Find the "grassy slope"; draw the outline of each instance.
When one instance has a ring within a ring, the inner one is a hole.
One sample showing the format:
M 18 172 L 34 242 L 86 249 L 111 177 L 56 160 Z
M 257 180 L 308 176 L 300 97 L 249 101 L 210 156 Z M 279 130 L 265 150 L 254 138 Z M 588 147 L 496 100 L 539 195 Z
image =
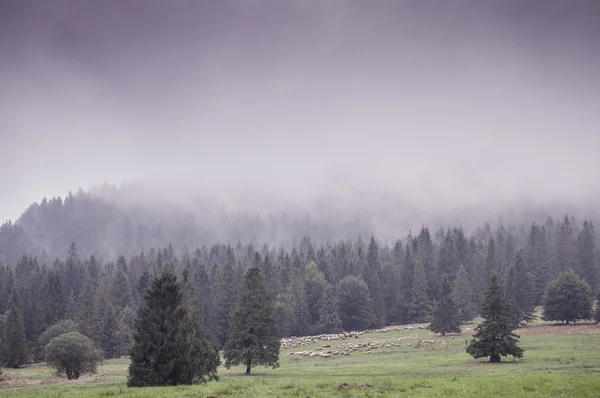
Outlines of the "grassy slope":
M 364 342 L 369 338 L 374 341 L 400 343 L 400 347 L 381 348 L 370 353 L 354 352 L 349 356 L 326 358 L 313 358 L 290 356 L 288 350 L 282 351 L 280 369 L 256 368 L 257 375 L 249 377 L 241 376 L 242 368 L 220 369 L 221 381 L 199 386 L 187 386 L 168 388 L 127 389 L 125 385 L 127 360 L 113 360 L 105 362 L 97 376 L 76 382 L 69 382 L 57 377 L 47 367 L 31 367 L 17 370 L 5 369 L 3 373 L 11 379 L 0 387 L 0 395 L 20 397 L 93 397 L 110 396 L 137 397 L 260 396 L 330 397 L 409 396 L 431 397 L 446 396 L 458 397 L 496 395 L 517 397 L 524 396 L 599 396 L 600 385 L 600 326 L 553 327 L 539 326 L 545 329 L 529 328 L 522 333 L 521 344 L 526 349 L 524 360 L 516 362 L 503 358 L 504 363 L 492 365 L 482 360 L 475 361 L 464 352 L 464 336 L 444 337 L 447 347 L 437 344 L 427 350 L 413 348 L 417 338 L 441 340 L 430 332 L 416 329 L 411 333 L 396 331 L 385 333 L 370 333 L 346 342 Z M 332 349 L 341 342 L 315 342 L 308 347 L 297 348 L 293 351 L 315 349 L 322 344 L 332 344 Z M 348 389 L 338 390 L 342 382 L 349 385 Z

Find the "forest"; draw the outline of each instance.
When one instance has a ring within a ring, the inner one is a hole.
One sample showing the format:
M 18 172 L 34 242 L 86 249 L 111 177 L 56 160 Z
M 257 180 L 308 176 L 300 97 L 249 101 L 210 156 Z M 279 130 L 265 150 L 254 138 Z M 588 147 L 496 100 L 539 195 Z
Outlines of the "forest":
M 102 351 L 105 359 L 126 355 L 131 344 L 136 313 L 152 280 L 167 270 L 187 277 L 194 285 L 195 299 L 209 337 L 216 347 L 222 348 L 231 336 L 231 318 L 245 273 L 251 267 L 261 268 L 273 308 L 273 316 L 280 336 L 299 336 L 345 330 L 361 330 L 389 325 L 429 322 L 436 302 L 450 294 L 454 298 L 462 321 L 470 321 L 480 313 L 482 301 L 492 274 L 497 274 L 510 299 L 524 308 L 542 305 L 549 283 L 561 273 L 572 269 L 589 287 L 586 295 L 593 298 L 598 292 L 599 255 L 598 239 L 593 222 L 566 215 L 539 223 L 491 226 L 485 223 L 469 235 L 459 226 L 431 230 L 426 226 L 389 244 L 380 241 L 374 235 L 330 242 L 305 235 L 293 246 L 246 243 L 217 243 L 190 248 L 184 243 L 179 250 L 172 244 L 153 247 L 130 255 L 126 250 L 114 260 L 103 260 L 102 252 L 83 256 L 80 247 L 91 248 L 88 237 L 98 219 L 79 225 L 74 234 L 81 234 L 83 240 L 74 240 L 66 246 L 67 256 L 53 259 L 22 246 L 13 245 L 23 252 L 16 262 L 4 251 L 4 263 L 0 268 L 0 314 L 5 314 L 17 297 L 26 343 L 24 363 L 43 359 L 44 332 L 58 323 L 91 338 Z M 63 212 L 86 208 L 87 195 L 62 202 L 56 200 L 33 206 L 24 213 L 23 224 L 31 212 L 46 212 L 59 225 Z M 1 246 L 5 251 L 19 235 L 20 222 L 3 226 Z M 56 235 L 46 234 L 47 239 L 65 239 L 57 228 Z M 40 226 L 40 233 L 50 226 Z

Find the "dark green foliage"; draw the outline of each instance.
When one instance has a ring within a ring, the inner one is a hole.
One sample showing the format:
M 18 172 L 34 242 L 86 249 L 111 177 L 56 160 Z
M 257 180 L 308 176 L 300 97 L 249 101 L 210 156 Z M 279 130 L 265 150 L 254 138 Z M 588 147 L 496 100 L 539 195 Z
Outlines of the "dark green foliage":
M 79 299 L 79 304 L 76 318 L 79 328 L 79 332 L 93 340 L 95 340 L 98 333 L 99 326 L 96 322 L 97 316 L 96 318 L 95 296 L 93 282 L 87 270 L 84 273 L 83 285 Z
M 356 276 L 347 276 L 340 281 L 337 287 L 337 291 L 338 313 L 343 325 L 344 330 L 348 331 L 357 330 L 363 330 L 369 328 L 373 322 L 374 318 L 373 313 L 373 306 L 368 287 L 364 280 Z
M 273 313 L 273 318 L 275 321 L 279 333 L 281 337 L 291 336 L 293 328 L 292 324 L 294 320 L 294 310 L 290 298 L 288 294 L 283 293 L 278 295 L 274 304 Z
M 523 354 L 523 350 L 517 344 L 519 336 L 513 333 L 513 323 L 510 306 L 505 300 L 503 290 L 499 283 L 497 275 L 493 274 L 490 280 L 489 289 L 484 299 L 481 315 L 485 320 L 475 328 L 475 332 L 473 338 L 467 346 L 466 351 L 475 358 L 490 357 L 490 362 L 501 362 L 501 356 L 511 355 L 516 358 L 522 358 Z
M 306 265 L 304 272 L 304 287 L 306 298 L 309 321 L 311 331 L 314 331 L 319 320 L 319 312 L 322 298 L 324 293 L 328 286 L 323 273 L 318 268 L 315 262 L 312 261 Z
M 319 320 L 317 329 L 318 333 L 336 333 L 342 331 L 342 322 L 338 313 L 338 303 L 335 289 L 332 287 L 328 287 L 325 291 L 321 299 L 319 314 Z
M 48 365 L 54 367 L 59 375 L 66 375 L 69 380 L 77 379 L 84 374 L 92 374 L 96 372 L 97 366 L 101 361 L 101 354 L 91 339 L 77 332 L 71 332 L 57 336 L 53 339 L 45 346 L 45 358 Z
M 238 304 L 233 314 L 231 336 L 225 345 L 224 350 L 225 365 L 228 369 L 233 365 L 242 364 L 246 366 L 246 374 L 250 374 L 252 366 L 257 365 L 271 366 L 275 368 L 279 366 L 280 339 L 272 315 L 273 309 L 261 270 L 257 266 L 248 269 L 242 286 L 240 290 Z
M 450 281 L 444 276 L 441 283 L 440 298 L 435 302 L 431 318 L 431 322 L 428 328 L 435 333 L 439 333 L 443 336 L 447 333 L 457 333 L 461 332 L 460 323 L 461 322 L 458 309 L 455 303 L 450 287 Z
M 595 323 L 600 323 L 600 292 L 596 300 L 596 308 L 594 320 L 597 322 Z
M 60 321 L 46 329 L 40 336 L 38 340 L 39 345 L 42 350 L 44 350 L 45 346 L 54 338 L 63 334 L 76 331 L 78 330 L 78 325 L 70 319 Z
M 598 292 L 598 274 L 596 254 L 596 235 L 593 223 L 586 220 L 583 224 L 583 227 L 577 238 L 578 254 L 579 265 L 578 269 L 578 273 L 590 286 L 592 296 Z
M 216 371 L 216 367 L 207 369 L 197 364 L 208 362 L 214 365 L 214 356 L 208 357 L 201 357 L 206 352 L 202 344 L 207 342 L 198 340 L 195 328 L 199 325 L 190 321 L 190 315 L 184 299 L 182 287 L 173 273 L 166 271 L 160 277 L 154 279 L 150 288 L 144 296 L 144 302 L 138 313 L 135 324 L 134 337 L 134 343 L 130 351 L 131 363 L 129 369 L 128 386 L 133 387 L 158 386 L 186 384 L 191 384 L 196 381 L 205 381 L 205 376 L 212 377 Z
M 460 322 L 467 322 L 473 319 L 477 314 L 477 307 L 475 303 L 471 285 L 465 267 L 461 264 L 457 273 L 454 283 L 453 291 L 452 292 L 453 298 L 457 306 L 459 313 Z
M 581 280 L 573 270 L 569 270 L 562 273 L 555 279 L 549 283 L 544 300 L 544 307 L 542 315 L 542 319 L 549 321 L 559 321 L 568 323 L 584 319 L 592 319 L 592 301 L 590 293 L 590 287 L 585 281 Z
M 217 369 L 220 364 L 220 358 L 218 350 L 208 337 L 202 314 L 200 310 L 199 302 L 195 288 L 189 276 L 189 269 L 183 271 L 183 305 L 186 309 L 186 317 L 185 328 L 190 351 L 187 353 L 189 360 L 189 366 L 186 368 L 189 373 L 188 378 L 196 382 L 200 382 L 204 383 L 210 380 L 218 380 Z
M 409 308 L 409 316 L 410 321 L 419 323 L 426 322 L 430 315 L 432 307 L 427 292 L 428 284 L 424 268 L 421 260 L 416 260 L 414 266 L 414 276 L 412 292 L 412 302 Z
M 106 359 L 118 357 L 119 355 L 118 326 L 118 319 L 117 312 L 113 305 L 109 304 L 106 309 L 102 318 L 100 330 L 100 349 L 102 350 L 103 356 Z
M 516 328 L 535 319 L 534 313 L 536 308 L 533 303 L 532 288 L 529 271 L 526 266 L 522 255 L 519 251 L 516 256 L 515 262 L 509 270 L 506 289 L 506 299 L 509 303 L 511 307 L 511 312 L 513 320 L 513 327 Z
M 41 298 L 43 305 L 42 323 L 46 328 L 54 324 L 64 318 L 66 303 L 59 275 L 52 270 L 48 275 L 46 280 L 42 288 L 42 298 Z
M 23 316 L 19 298 L 16 288 L 11 295 L 9 307 L 4 317 L 4 322 L 2 334 L 2 340 L 0 346 L 0 358 L 3 365 L 12 368 L 17 368 L 27 363 L 29 358 L 28 348 L 25 334 L 25 330 Z
M 378 327 L 386 324 L 386 311 L 381 280 L 381 274 L 382 270 L 381 263 L 379 256 L 379 246 L 372 235 L 367 251 L 366 264 L 363 274 L 363 278 L 368 286 L 372 300 L 374 313 L 373 324 Z

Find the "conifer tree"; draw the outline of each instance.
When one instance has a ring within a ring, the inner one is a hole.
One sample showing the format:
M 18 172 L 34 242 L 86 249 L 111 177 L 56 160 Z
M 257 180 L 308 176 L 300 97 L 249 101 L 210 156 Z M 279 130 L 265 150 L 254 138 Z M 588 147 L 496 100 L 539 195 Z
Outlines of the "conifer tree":
M 0 347 L 0 358 L 4 366 L 12 368 L 17 368 L 27 363 L 29 357 L 22 311 L 17 290 L 13 289 L 8 310 L 5 315 L 3 328 L 2 339 Z
M 257 266 L 248 269 L 242 286 L 240 290 L 238 304 L 233 314 L 231 336 L 225 345 L 224 350 L 225 365 L 228 369 L 233 365 L 242 364 L 246 366 L 246 374 L 250 374 L 253 365 L 271 366 L 275 368 L 279 366 L 280 339 L 272 315 L 273 307 L 271 303 L 261 270 Z
M 44 306 L 43 311 L 43 316 L 42 321 L 45 328 L 46 328 L 54 324 L 60 320 L 64 319 L 65 309 L 65 302 L 60 277 L 55 272 L 51 271 L 48 275 L 46 280 L 42 288 L 42 296 L 41 298 Z
M 460 319 L 459 312 L 454 300 L 450 287 L 450 283 L 447 277 L 442 277 L 440 296 L 439 300 L 436 300 L 432 313 L 431 322 L 428 328 L 435 333 L 439 333 L 443 336 L 448 332 L 458 333 L 461 331 L 460 324 Z
M 515 263 L 511 266 L 509 271 L 506 289 L 506 298 L 511 307 L 511 312 L 513 319 L 513 327 L 517 328 L 523 323 L 530 322 L 535 319 L 534 313 L 535 309 L 533 302 L 531 284 L 528 270 L 523 259 L 522 254 L 518 252 L 515 259 Z
M 305 268 L 303 281 L 305 289 L 308 315 L 311 329 L 315 329 L 316 325 L 319 320 L 319 312 L 321 303 L 321 299 L 328 286 L 327 282 L 324 277 L 324 274 L 320 271 L 315 263 L 311 261 Z
M 596 255 L 596 235 L 593 223 L 586 220 L 583 224 L 583 227 L 577 238 L 578 254 L 579 265 L 578 270 L 579 275 L 590 285 L 592 295 L 597 294 L 598 282 L 598 273 Z
M 558 275 L 558 277 L 549 283 L 546 294 L 544 298 L 544 306 L 542 315 L 542 319 L 549 321 L 559 321 L 568 323 L 583 319 L 592 319 L 592 301 L 590 293 L 590 287 L 585 281 L 581 280 L 573 270 L 569 270 Z
M 97 337 L 99 325 L 96 324 L 96 320 L 95 301 L 93 283 L 90 274 L 85 270 L 84 272 L 83 283 L 79 300 L 78 310 L 75 318 L 78 325 L 78 331 L 94 341 L 98 341 Z
M 326 289 L 321 299 L 319 313 L 319 320 L 317 329 L 319 333 L 337 333 L 342 331 L 342 323 L 337 310 L 338 306 L 336 293 L 334 288 L 329 286 Z
M 599 322 L 600 323 L 600 292 L 596 300 L 596 310 L 594 319 L 598 325 Z
M 414 270 L 414 276 L 412 292 L 412 301 L 410 309 L 410 318 L 412 322 L 426 322 L 428 319 L 431 312 L 431 304 L 427 292 L 427 280 L 423 266 L 422 261 L 415 261 Z
M 185 303 L 181 284 L 172 272 L 164 271 L 162 276 L 154 279 L 150 288 L 145 294 L 143 305 L 139 310 L 135 323 L 134 342 L 130 352 L 131 363 L 129 367 L 128 386 L 134 387 L 176 385 L 183 384 L 191 384 L 196 381 L 205 381 L 207 376 L 212 379 L 215 369 L 210 366 L 204 367 L 197 364 L 213 363 L 211 358 L 200 357 L 201 351 L 194 326 L 190 321 L 189 311 Z
M 205 324 L 194 285 L 190 277 L 189 269 L 185 268 L 182 278 L 183 280 L 183 304 L 187 313 L 186 321 L 184 327 L 189 346 L 189 350 L 187 354 L 189 358 L 188 375 L 188 379 L 197 382 L 206 382 L 210 380 L 218 380 L 217 369 L 220 364 L 220 358 L 218 350 L 209 337 L 208 337 Z
M 113 358 L 118 356 L 119 341 L 118 340 L 118 317 L 117 312 L 113 305 L 108 304 L 102 318 L 102 321 L 100 331 L 100 348 L 102 351 L 104 358 L 108 359 Z
M 521 358 L 524 350 L 517 346 L 518 335 L 512 333 L 513 325 L 509 304 L 506 302 L 503 290 L 499 283 L 497 275 L 493 274 L 490 280 L 489 289 L 486 295 L 483 303 L 481 315 L 485 320 L 475 328 L 475 332 L 473 338 L 467 346 L 466 351 L 475 358 L 490 357 L 490 362 L 501 362 L 501 356 L 511 355 L 516 358 Z
M 477 307 L 474 301 L 474 296 L 468 276 L 464 266 L 461 264 L 457 273 L 454 283 L 453 291 L 452 292 L 453 298 L 458 308 L 460 321 L 465 322 L 472 320 L 477 314 Z

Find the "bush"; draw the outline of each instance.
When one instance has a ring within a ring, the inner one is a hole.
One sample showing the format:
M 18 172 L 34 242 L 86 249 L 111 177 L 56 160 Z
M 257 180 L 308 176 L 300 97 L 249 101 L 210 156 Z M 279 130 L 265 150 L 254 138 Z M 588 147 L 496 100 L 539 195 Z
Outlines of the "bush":
M 95 373 L 102 357 L 100 352 L 89 338 L 77 332 L 70 332 L 58 336 L 52 339 L 46 346 L 45 351 L 46 361 L 48 365 L 56 368 L 57 374 L 61 375 L 66 374 L 68 380 L 77 379 L 83 374 L 91 374 Z
M 40 336 L 38 340 L 39 345 L 43 352 L 46 345 L 54 338 L 66 333 L 77 331 L 77 324 L 68 318 L 67 320 L 60 321 L 51 326 L 43 332 Z
M 570 270 L 560 274 L 557 278 L 551 281 L 548 285 L 547 291 L 544 300 L 544 306 L 542 318 L 547 321 L 559 321 L 568 323 L 582 319 L 592 319 L 592 302 L 589 285 L 584 281 L 578 277 L 574 271 Z

